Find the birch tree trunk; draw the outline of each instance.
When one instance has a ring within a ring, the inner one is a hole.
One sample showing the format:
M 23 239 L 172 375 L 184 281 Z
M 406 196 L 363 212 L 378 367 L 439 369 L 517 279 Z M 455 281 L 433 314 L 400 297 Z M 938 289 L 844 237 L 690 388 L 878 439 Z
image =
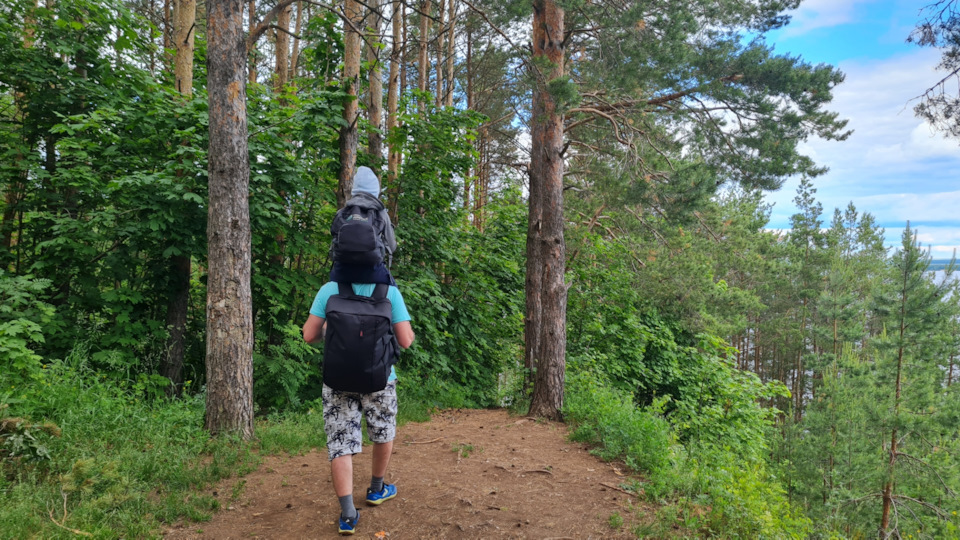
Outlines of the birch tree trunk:
M 361 41 L 358 31 L 362 23 L 362 15 L 360 3 L 355 0 L 344 0 L 344 12 L 349 22 L 345 23 L 344 40 L 344 59 L 343 86 L 348 95 L 344 103 L 343 117 L 346 124 L 340 129 L 340 162 L 339 181 L 337 194 L 338 206 L 342 207 L 351 194 L 357 154 L 358 136 L 358 110 L 357 91 L 359 76 L 359 72 Z
M 241 0 L 208 0 L 208 49 L 207 58 L 209 113 L 209 170 L 207 334 L 206 362 L 207 388 L 205 427 L 213 434 L 232 433 L 247 439 L 253 438 L 253 390 L 252 377 L 253 329 L 251 295 L 251 235 L 248 197 L 249 179 L 245 78 L 246 58 L 246 37 L 243 32 Z
M 533 395 L 530 408 L 530 415 L 559 420 L 563 403 L 566 329 L 565 324 L 567 290 L 565 282 L 565 250 L 563 230 L 563 127 L 562 114 L 557 111 L 554 99 L 547 90 L 547 83 L 564 75 L 564 12 L 554 0 L 534 0 L 533 55 L 535 65 L 551 65 L 538 78 L 534 89 L 531 128 L 531 160 L 529 224 L 527 242 L 528 263 L 527 272 L 527 324 L 525 329 L 527 341 L 527 362 L 535 368 Z

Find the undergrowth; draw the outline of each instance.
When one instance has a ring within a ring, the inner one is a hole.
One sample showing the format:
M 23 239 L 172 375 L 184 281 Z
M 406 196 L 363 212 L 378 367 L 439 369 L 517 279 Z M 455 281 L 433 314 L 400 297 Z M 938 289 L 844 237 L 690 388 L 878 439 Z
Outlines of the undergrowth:
M 805 538 L 811 531 L 811 522 L 789 503 L 777 479 L 772 476 L 763 460 L 746 457 L 755 453 L 706 441 L 679 439 L 677 429 L 663 413 L 659 403 L 646 408 L 638 408 L 630 395 L 607 387 L 593 374 L 584 372 L 570 375 L 567 386 L 565 416 L 573 428 L 572 438 L 593 445 L 593 453 L 605 460 L 621 460 L 633 470 L 643 475 L 643 480 L 625 483 L 622 488 L 661 505 L 655 523 L 642 526 L 633 531 L 638 537 L 659 538 L 690 534 L 699 537 L 734 538 Z

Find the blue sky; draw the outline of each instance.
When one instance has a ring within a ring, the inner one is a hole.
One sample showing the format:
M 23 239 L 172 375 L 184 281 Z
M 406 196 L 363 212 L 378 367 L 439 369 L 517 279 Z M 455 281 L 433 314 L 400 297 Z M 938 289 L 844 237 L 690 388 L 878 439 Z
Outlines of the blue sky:
M 828 225 L 835 207 L 844 208 L 851 200 L 860 212 L 870 212 L 885 229 L 889 246 L 897 244 L 908 219 L 919 232 L 921 244 L 930 247 L 934 258 L 948 258 L 960 241 L 960 141 L 936 133 L 913 113 L 914 99 L 943 76 L 934 69 L 939 61 L 939 51 L 904 42 L 919 17 L 919 10 L 930 0 L 805 0 L 793 14 L 792 24 L 767 37 L 777 52 L 799 55 L 809 62 L 837 65 L 847 78 L 835 91 L 831 109 L 850 121 L 848 127 L 855 132 L 844 142 L 811 139 L 800 148 L 831 171 L 813 180 Z M 770 228 L 789 228 L 789 216 L 795 212 L 793 200 L 799 179 L 794 179 L 766 198 L 774 204 Z

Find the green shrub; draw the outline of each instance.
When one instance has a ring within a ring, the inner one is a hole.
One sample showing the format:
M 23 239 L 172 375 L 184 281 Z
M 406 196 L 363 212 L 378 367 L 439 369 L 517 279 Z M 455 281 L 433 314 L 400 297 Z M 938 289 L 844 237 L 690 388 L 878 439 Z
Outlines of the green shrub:
M 575 426 L 572 437 L 576 440 L 596 445 L 595 453 L 605 460 L 621 459 L 634 470 L 655 475 L 670 468 L 671 459 L 678 449 L 669 425 L 661 416 L 634 407 L 632 396 L 619 393 L 600 384 L 591 373 L 572 374 L 568 381 L 564 412 L 566 419 Z

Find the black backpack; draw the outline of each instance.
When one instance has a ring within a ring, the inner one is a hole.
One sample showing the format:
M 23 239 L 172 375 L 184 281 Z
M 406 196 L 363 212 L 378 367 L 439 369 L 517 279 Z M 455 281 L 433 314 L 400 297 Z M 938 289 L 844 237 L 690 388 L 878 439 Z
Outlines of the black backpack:
M 381 212 L 375 209 L 349 205 L 337 213 L 331 226 L 333 261 L 354 265 L 374 266 L 384 261 L 386 250 L 383 238 L 385 226 L 382 220 Z
M 386 387 L 391 368 L 398 360 L 400 348 L 393 331 L 392 316 L 392 304 L 386 296 L 389 285 L 377 284 L 371 297 L 354 294 L 351 283 L 338 283 L 339 293 L 328 298 L 326 309 L 326 333 L 323 366 L 323 382 L 335 390 L 348 392 L 369 393 L 380 391 Z

